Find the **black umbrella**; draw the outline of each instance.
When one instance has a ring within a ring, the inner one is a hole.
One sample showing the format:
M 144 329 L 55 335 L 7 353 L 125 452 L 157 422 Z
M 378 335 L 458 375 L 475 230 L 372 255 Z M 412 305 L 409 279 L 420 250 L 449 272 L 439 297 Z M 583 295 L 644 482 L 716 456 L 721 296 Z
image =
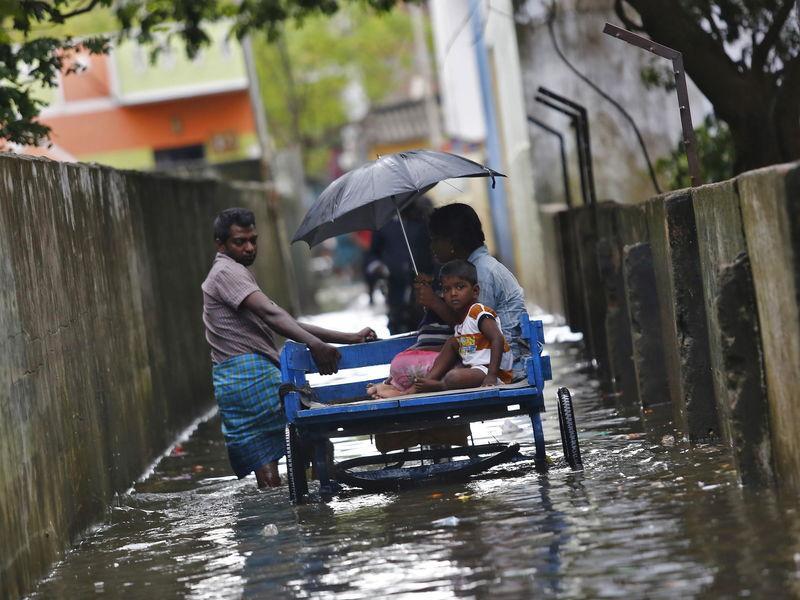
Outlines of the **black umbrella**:
M 292 242 L 302 240 L 313 246 L 331 237 L 350 232 L 367 229 L 376 230 L 382 228 L 396 213 L 400 218 L 400 211 L 412 201 L 425 193 L 442 180 L 467 177 L 491 177 L 493 187 L 495 177 L 504 175 L 480 164 L 460 156 L 444 152 L 425 150 L 413 150 L 384 156 L 344 174 L 327 187 L 309 210 L 294 236 Z M 400 223 L 404 234 L 415 274 L 417 270 L 401 218 Z

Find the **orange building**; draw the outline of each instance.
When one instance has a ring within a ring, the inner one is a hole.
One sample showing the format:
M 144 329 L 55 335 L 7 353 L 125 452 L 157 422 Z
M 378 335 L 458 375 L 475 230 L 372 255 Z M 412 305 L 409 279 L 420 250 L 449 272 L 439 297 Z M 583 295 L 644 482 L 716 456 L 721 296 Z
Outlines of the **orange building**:
M 45 155 L 57 160 L 96 162 L 116 167 L 141 169 L 168 168 L 177 164 L 192 165 L 211 164 L 258 157 L 260 153 L 248 90 L 248 83 L 242 49 L 236 42 L 227 39 L 225 28 L 219 27 L 212 31 L 212 43 L 193 60 L 188 59 L 177 43 L 160 54 L 157 62 L 151 65 L 148 50 L 130 42 L 115 47 L 109 55 L 79 54 L 73 59 L 79 63 L 79 72 L 61 76 L 58 88 L 42 94 L 49 105 L 42 113 L 41 120 L 52 128 L 50 147 L 26 149 L 27 153 Z

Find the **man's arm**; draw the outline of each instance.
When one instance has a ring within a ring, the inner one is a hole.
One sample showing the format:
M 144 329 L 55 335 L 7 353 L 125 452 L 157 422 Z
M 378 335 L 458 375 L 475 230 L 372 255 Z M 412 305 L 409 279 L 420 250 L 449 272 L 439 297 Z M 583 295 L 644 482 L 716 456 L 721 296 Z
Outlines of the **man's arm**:
M 494 318 L 487 316 L 480 319 L 479 326 L 480 332 L 490 341 L 490 364 L 487 366 L 488 372 L 484 379 L 483 386 L 490 386 L 497 385 L 498 373 L 500 364 L 504 350 L 505 340 Z
M 364 328 L 358 332 L 354 333 L 349 333 L 332 330 L 301 322 L 296 322 L 304 330 L 325 342 L 330 343 L 353 344 L 377 340 L 375 332 L 370 328 Z
M 337 372 L 340 354 L 336 348 L 325 343 L 319 338 L 305 329 L 288 313 L 282 308 L 270 300 L 261 291 L 256 291 L 245 297 L 240 306 L 249 310 L 261 319 L 272 329 L 279 334 L 285 337 L 307 345 L 319 370 L 320 374 L 327 375 Z

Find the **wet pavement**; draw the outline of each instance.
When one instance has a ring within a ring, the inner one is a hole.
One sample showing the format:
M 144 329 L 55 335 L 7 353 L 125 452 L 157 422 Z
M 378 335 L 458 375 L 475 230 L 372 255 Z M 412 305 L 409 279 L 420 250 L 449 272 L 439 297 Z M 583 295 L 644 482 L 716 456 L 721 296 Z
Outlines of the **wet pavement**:
M 348 491 L 334 501 L 291 507 L 286 488 L 258 491 L 252 478 L 239 481 L 231 477 L 217 417 L 204 422 L 109 512 L 108 520 L 65 557 L 32 596 L 36 598 L 315 598 L 370 599 L 387 597 L 462 598 L 779 598 L 800 596 L 800 519 L 797 498 L 739 486 L 728 452 L 712 445 L 691 448 L 670 436 L 668 429 L 650 425 L 667 417 L 621 410 L 612 399 L 602 399 L 591 365 L 580 355 L 580 343 L 552 333 L 559 341 L 546 346 L 553 359 L 554 381 L 547 383 L 544 428 L 553 465 L 546 474 L 536 472 L 528 462 L 498 467 L 466 484 L 430 487 L 402 493 L 374 494 Z M 585 470 L 573 473 L 563 462 L 555 403 L 555 389 L 565 385 L 573 391 Z M 517 441 L 532 455 L 532 437 L 528 419 L 519 417 L 473 425 L 475 442 Z M 373 451 L 367 438 L 337 442 L 337 460 Z

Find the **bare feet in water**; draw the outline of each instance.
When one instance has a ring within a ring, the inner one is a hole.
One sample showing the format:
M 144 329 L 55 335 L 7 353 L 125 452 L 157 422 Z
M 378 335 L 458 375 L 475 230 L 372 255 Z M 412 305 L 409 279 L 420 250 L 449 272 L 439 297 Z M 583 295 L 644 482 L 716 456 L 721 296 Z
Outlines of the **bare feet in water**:
M 275 487 L 279 487 L 282 483 L 281 479 L 278 472 L 277 461 L 273 461 L 264 465 L 255 471 L 258 488 Z
M 444 391 L 446 389 L 443 381 L 427 378 L 415 378 L 414 383 L 414 389 L 416 393 Z

